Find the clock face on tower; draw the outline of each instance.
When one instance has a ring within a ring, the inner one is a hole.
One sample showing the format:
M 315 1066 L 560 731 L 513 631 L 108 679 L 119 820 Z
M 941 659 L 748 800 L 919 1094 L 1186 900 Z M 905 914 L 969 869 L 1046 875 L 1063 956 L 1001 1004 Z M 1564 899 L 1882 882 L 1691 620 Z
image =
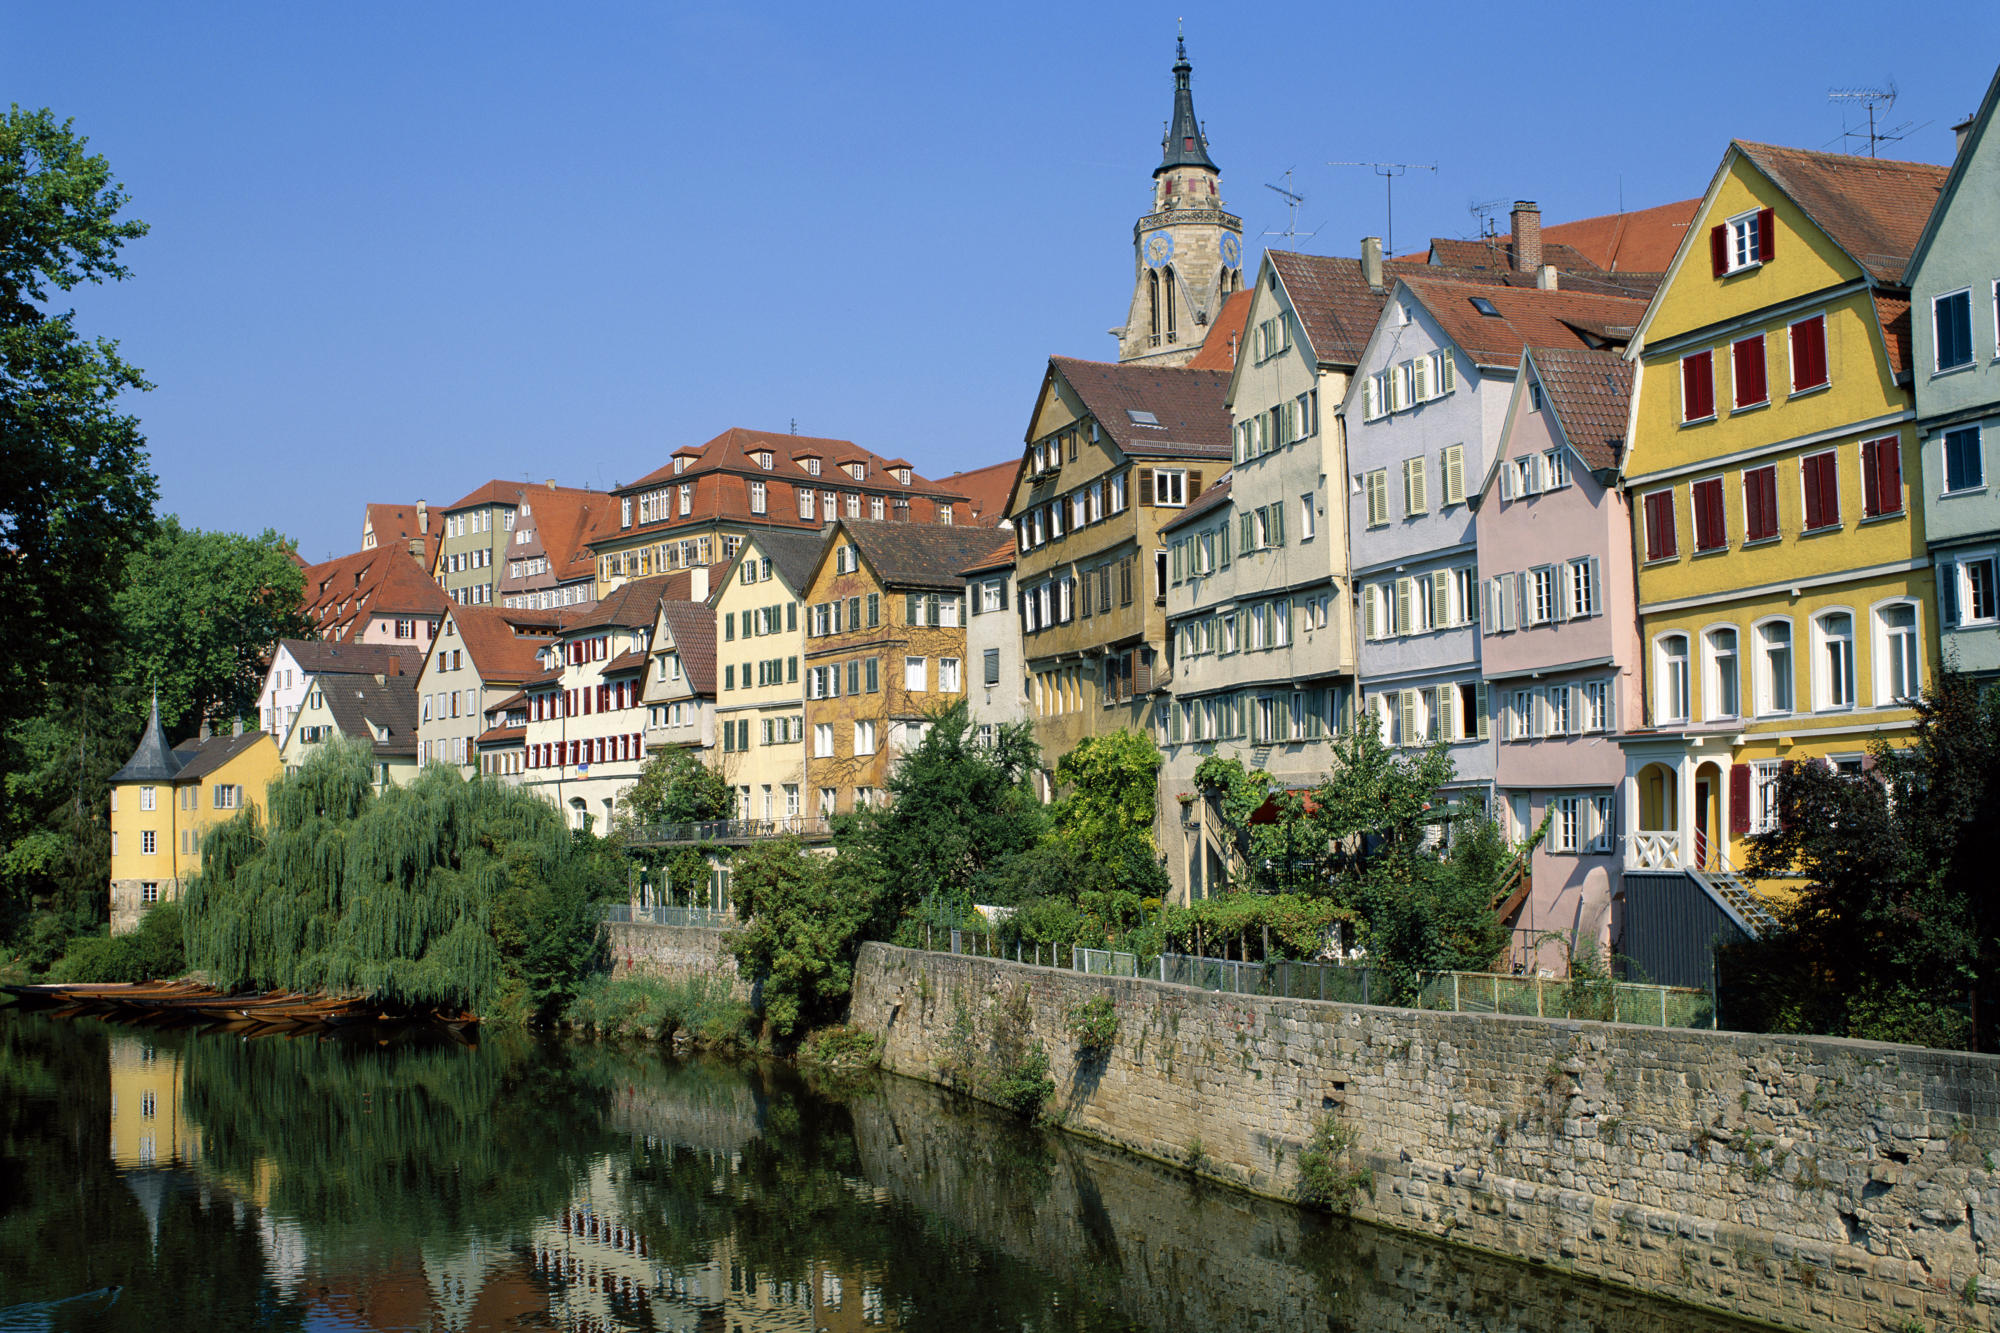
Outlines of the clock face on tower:
M 1153 268 L 1160 268 L 1172 260 L 1174 247 L 1172 234 L 1164 232 L 1153 232 L 1146 237 L 1143 244 L 1143 252 L 1146 264 Z
M 1241 260 L 1241 242 L 1235 235 L 1225 235 L 1222 239 L 1220 246 L 1221 259 L 1225 265 L 1232 268 L 1240 268 Z

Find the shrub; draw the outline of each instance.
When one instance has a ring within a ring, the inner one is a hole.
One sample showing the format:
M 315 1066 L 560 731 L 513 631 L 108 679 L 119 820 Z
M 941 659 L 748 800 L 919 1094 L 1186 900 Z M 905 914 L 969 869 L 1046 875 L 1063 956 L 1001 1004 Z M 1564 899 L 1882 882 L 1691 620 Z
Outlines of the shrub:
M 71 982 L 138 982 L 175 978 L 187 971 L 180 904 L 166 901 L 150 908 L 135 931 L 119 936 L 104 934 L 72 939 L 68 951 L 48 969 L 51 980 Z
M 996 1103 L 1027 1120 L 1038 1117 L 1055 1091 L 1054 1081 L 1049 1075 L 1049 1058 L 1040 1041 L 1027 1042 L 1018 1056 L 997 1066 L 986 1081 L 985 1093 Z
M 1361 1190 L 1373 1190 L 1373 1171 L 1354 1165 L 1354 1150 L 1359 1137 L 1354 1130 L 1339 1123 L 1334 1114 L 1328 1111 L 1318 1122 L 1310 1139 L 1299 1155 L 1301 1201 L 1307 1205 L 1339 1213 L 1348 1213 Z
M 877 1036 L 847 1025 L 836 1025 L 815 1030 L 802 1041 L 796 1057 L 801 1066 L 817 1071 L 840 1074 L 856 1073 L 874 1069 L 879 1065 L 881 1042 Z
M 744 1044 L 751 1019 L 750 1007 L 733 998 L 726 984 L 711 978 L 693 978 L 672 982 L 650 977 L 629 975 L 621 977 L 599 974 L 586 980 L 565 1007 L 564 1018 L 573 1025 L 605 1036 L 633 1036 L 666 1041 L 683 1032 L 699 1044 L 716 1046 Z
M 1097 995 L 1072 1007 L 1068 1016 L 1068 1028 L 1077 1041 L 1079 1052 L 1089 1055 L 1106 1055 L 1114 1045 L 1118 1032 L 1118 1019 L 1114 1002 L 1107 995 Z

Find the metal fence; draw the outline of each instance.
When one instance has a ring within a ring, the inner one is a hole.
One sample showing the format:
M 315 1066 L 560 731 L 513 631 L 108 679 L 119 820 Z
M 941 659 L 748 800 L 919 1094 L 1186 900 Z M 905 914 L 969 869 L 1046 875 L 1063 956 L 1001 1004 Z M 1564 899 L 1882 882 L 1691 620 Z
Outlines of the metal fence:
M 831 836 L 831 821 L 826 816 L 801 816 L 772 819 L 731 819 L 642 826 L 630 833 L 629 840 L 633 845 L 651 845 L 714 842 L 740 842 L 796 835 L 809 840 Z
M 1158 980 L 1221 992 L 1368 1004 L 1373 1002 L 1373 968 L 1289 960 L 1274 960 L 1255 963 L 1163 953 L 1157 963 Z
M 1073 949 L 1073 970 L 1092 975 L 1120 977 L 1139 977 L 1139 956 L 1133 953 L 1083 948 Z
M 1704 989 L 1479 973 L 1450 972 L 1422 975 L 1417 1007 L 1432 1010 L 1607 1021 L 1664 1027 L 1713 1028 L 1718 1025 L 1713 996 Z
M 722 927 L 736 924 L 736 917 L 732 911 L 690 907 L 660 906 L 635 906 L 628 904 L 611 904 L 604 909 L 604 921 L 615 923 L 635 923 L 668 926 L 697 926 Z

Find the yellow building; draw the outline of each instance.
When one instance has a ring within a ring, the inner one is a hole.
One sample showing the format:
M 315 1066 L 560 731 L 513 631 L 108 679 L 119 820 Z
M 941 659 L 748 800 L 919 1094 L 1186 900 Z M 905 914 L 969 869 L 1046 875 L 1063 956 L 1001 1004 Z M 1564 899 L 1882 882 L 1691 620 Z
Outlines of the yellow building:
M 201 1157 L 201 1132 L 184 1114 L 181 1093 L 181 1062 L 178 1050 L 157 1048 L 151 1039 L 114 1034 L 108 1044 L 108 1069 L 110 1096 L 110 1158 L 120 1168 L 163 1168 L 191 1163 Z
M 825 833 L 828 808 L 807 809 L 803 661 L 807 642 L 801 601 L 825 540 L 820 532 L 798 533 L 774 529 L 749 533 L 714 593 L 716 672 L 715 716 L 721 741 L 720 769 L 734 791 L 738 818 L 771 824 L 787 831 Z
M 1912 701 L 1937 668 L 1935 603 L 1916 478 L 1905 266 L 1936 198 L 1944 168 L 1735 142 L 1729 148 L 1630 349 L 1636 372 L 1630 451 L 1624 469 L 1633 522 L 1645 680 L 1642 716 L 1621 718 L 1626 759 L 1625 853 L 1627 921 L 1648 918 L 1647 872 L 1690 872 L 1720 914 L 1758 925 L 1760 910 L 1732 873 L 1744 860 L 1741 838 L 1772 826 L 1776 779 L 1782 764 L 1817 758 L 1860 772 L 1870 743 L 1913 727 Z
M 244 808 L 264 809 L 268 784 L 278 776 L 281 766 L 278 745 L 262 731 L 225 736 L 206 736 L 172 749 L 166 744 L 156 705 L 132 760 L 110 779 L 111 864 L 110 915 L 113 934 L 131 931 L 154 902 L 178 900 L 187 878 L 200 869 L 201 839 L 213 825 L 226 821 Z

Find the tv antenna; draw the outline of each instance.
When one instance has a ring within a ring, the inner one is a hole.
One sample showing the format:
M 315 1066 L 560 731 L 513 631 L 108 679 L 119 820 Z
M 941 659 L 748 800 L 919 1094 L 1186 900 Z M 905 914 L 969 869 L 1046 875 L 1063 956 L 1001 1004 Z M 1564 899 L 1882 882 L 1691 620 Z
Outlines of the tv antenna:
M 1368 167 L 1385 180 L 1386 222 L 1384 240 L 1384 256 L 1393 256 L 1393 180 L 1411 170 L 1438 172 L 1437 164 L 1352 161 L 1336 161 L 1326 165 L 1339 166 Z
M 1504 198 L 1485 201 L 1473 201 L 1468 206 L 1468 211 L 1475 217 L 1478 237 L 1483 239 L 1497 236 L 1498 232 L 1495 216 L 1509 201 Z
M 1884 116 L 1897 100 L 1898 92 L 1892 79 L 1880 88 L 1829 89 L 1828 96 L 1830 102 L 1865 106 L 1867 118 L 1866 138 L 1868 154 L 1871 158 L 1877 157 L 1877 144 L 1901 140 L 1911 128 L 1910 122 L 1887 128 L 1877 128 L 1878 109 Z M 1842 139 L 1862 138 L 1863 131 L 1847 128 L 1844 113 Z
M 1288 167 L 1282 175 L 1286 186 L 1266 183 L 1266 187 L 1280 195 L 1286 201 L 1288 215 L 1284 231 L 1264 231 L 1261 235 L 1283 237 L 1289 248 L 1300 235 L 1296 227 L 1298 211 L 1307 198 L 1289 188 L 1292 182 L 1294 168 Z M 1309 240 L 1316 236 L 1318 228 L 1311 232 L 1303 233 L 1303 238 Z

